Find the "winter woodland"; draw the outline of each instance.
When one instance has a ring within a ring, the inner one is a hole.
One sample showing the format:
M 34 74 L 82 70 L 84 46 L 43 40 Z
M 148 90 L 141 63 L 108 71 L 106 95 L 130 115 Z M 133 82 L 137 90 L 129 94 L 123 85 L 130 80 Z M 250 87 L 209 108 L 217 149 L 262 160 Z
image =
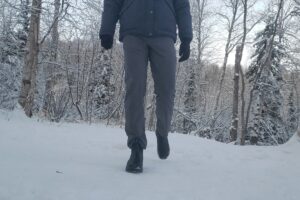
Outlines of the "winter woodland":
M 177 65 L 175 108 L 172 123 L 171 132 L 175 132 L 194 135 L 226 143 L 233 143 L 243 145 L 276 145 L 286 143 L 299 128 L 300 109 L 300 0 L 190 0 L 193 21 L 194 37 L 191 47 L 191 59 Z M 54 122 L 66 121 L 73 122 L 103 123 L 120 127 L 124 127 L 124 77 L 122 44 L 118 40 L 118 32 L 115 36 L 114 47 L 111 51 L 105 51 L 101 48 L 98 36 L 103 8 L 103 0 L 0 0 L 0 109 L 12 110 L 20 106 L 29 118 L 33 116 Z M 149 69 L 147 91 L 145 99 L 146 127 L 150 131 L 155 130 L 155 97 L 153 91 L 153 81 Z M 178 48 L 180 40 L 175 44 Z

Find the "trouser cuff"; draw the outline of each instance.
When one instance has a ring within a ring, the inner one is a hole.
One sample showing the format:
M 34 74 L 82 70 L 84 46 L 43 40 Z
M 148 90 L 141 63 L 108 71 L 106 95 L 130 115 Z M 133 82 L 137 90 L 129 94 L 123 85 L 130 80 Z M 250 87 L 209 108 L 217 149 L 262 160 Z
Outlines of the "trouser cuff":
M 147 145 L 147 142 L 142 139 L 138 137 L 130 138 L 129 136 L 128 140 L 127 145 L 131 150 L 134 144 L 139 144 L 142 149 L 146 149 Z

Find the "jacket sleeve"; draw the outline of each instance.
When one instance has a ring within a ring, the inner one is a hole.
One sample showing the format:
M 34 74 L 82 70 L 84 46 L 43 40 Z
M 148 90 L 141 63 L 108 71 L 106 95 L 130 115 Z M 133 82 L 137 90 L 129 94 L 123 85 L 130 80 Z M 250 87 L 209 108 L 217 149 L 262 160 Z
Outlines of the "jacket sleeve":
M 100 35 L 111 35 L 113 36 L 115 32 L 116 24 L 119 19 L 119 14 L 122 7 L 123 1 L 124 0 L 104 0 L 104 9 L 102 13 L 102 18 L 101 22 Z
M 190 5 L 189 0 L 174 0 L 174 4 L 176 17 L 176 20 L 179 32 L 179 37 L 181 41 L 186 41 L 190 42 L 191 41 L 193 37 L 192 24 L 192 19 L 190 11 Z

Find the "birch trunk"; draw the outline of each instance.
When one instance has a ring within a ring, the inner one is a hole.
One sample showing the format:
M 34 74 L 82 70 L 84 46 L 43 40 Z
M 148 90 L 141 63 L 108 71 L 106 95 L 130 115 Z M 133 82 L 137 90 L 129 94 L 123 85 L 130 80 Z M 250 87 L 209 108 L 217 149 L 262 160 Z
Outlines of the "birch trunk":
M 28 117 L 32 116 L 33 105 L 34 101 L 34 97 L 36 86 L 36 80 L 38 60 L 39 48 L 39 36 L 41 8 L 42 0 L 32 0 L 32 7 L 30 21 L 29 33 L 28 37 L 27 50 L 24 62 L 22 82 L 21 85 L 21 90 L 19 98 L 19 103 L 22 107 L 24 109 L 25 113 Z

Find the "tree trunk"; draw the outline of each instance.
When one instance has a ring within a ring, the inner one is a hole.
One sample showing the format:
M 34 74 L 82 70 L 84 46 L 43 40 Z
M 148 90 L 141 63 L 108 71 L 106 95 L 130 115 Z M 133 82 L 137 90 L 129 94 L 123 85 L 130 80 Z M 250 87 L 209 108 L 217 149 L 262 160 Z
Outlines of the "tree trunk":
M 211 125 L 211 130 L 213 130 L 215 126 L 217 112 L 219 107 L 219 103 L 221 95 L 225 77 L 228 59 L 229 55 L 232 50 L 231 46 L 232 42 L 232 35 L 234 30 L 235 24 L 237 20 L 237 15 L 239 4 L 239 0 L 234 0 L 236 1 L 232 1 L 232 17 L 229 26 L 227 40 L 225 50 L 225 54 L 222 66 L 222 73 L 221 78 L 219 84 L 218 91 L 216 99 L 216 104 L 215 102 L 213 117 Z
M 242 100 L 241 105 L 241 130 L 238 142 L 240 142 L 241 145 L 244 145 L 245 143 L 246 126 L 245 125 L 245 108 L 246 104 L 245 99 L 245 80 L 244 73 L 242 69 L 243 68 L 240 68 L 241 82 L 242 89 L 241 90 L 241 102 Z
M 26 53 L 23 70 L 23 76 L 21 86 L 21 90 L 19 98 L 19 103 L 23 108 L 27 116 L 30 117 L 32 116 L 32 112 L 34 100 L 34 96 L 36 87 L 36 80 L 38 60 L 39 48 L 39 36 L 40 22 L 41 8 L 42 0 L 32 0 L 32 7 L 30 21 L 30 25 L 28 39 L 27 47 L 28 51 Z
M 239 69 L 241 68 L 240 65 L 242 57 L 242 46 L 237 46 L 236 51 L 235 61 L 234 74 L 234 89 L 233 94 L 232 117 L 232 124 L 230 130 L 230 141 L 236 141 L 237 137 L 238 123 L 239 122 L 238 118 L 238 114 L 239 96 Z
M 242 127 L 239 135 L 237 135 L 237 143 L 241 145 L 244 145 L 245 141 L 245 134 L 246 130 L 245 125 L 245 80 L 243 70 L 241 66 L 241 62 L 244 48 L 247 35 L 247 26 L 248 8 L 248 0 L 244 0 L 243 3 L 244 8 L 243 27 L 243 35 L 241 47 L 241 57 L 239 61 L 239 73 L 241 76 L 241 82 L 242 86 L 241 97 L 242 102 L 241 103 L 241 127 Z
M 208 0 L 197 0 L 197 16 L 198 20 L 197 25 L 197 32 L 198 30 L 197 37 L 197 43 L 198 48 L 197 61 L 198 69 L 196 73 L 198 73 L 200 77 L 199 78 L 200 80 L 204 79 L 204 74 L 202 71 L 204 66 L 202 61 L 203 57 L 204 50 L 206 49 L 208 36 L 205 35 L 205 29 L 204 25 L 203 25 L 206 18 L 206 13 L 208 2 Z M 203 113 L 205 113 L 206 93 L 206 89 L 204 84 L 202 84 L 199 89 L 199 98 L 198 102 L 199 110 Z
M 50 60 L 50 64 L 47 66 L 46 71 L 46 79 L 45 94 L 45 98 L 43 107 L 44 111 L 48 114 L 49 110 L 50 110 L 51 102 L 52 97 L 56 94 L 53 93 L 53 88 L 55 81 L 55 76 L 54 78 L 55 70 L 55 64 L 57 61 L 57 55 L 59 39 L 58 26 L 58 21 L 59 11 L 61 4 L 60 0 L 54 0 L 54 8 L 55 6 L 54 14 L 52 30 L 51 35 Z

